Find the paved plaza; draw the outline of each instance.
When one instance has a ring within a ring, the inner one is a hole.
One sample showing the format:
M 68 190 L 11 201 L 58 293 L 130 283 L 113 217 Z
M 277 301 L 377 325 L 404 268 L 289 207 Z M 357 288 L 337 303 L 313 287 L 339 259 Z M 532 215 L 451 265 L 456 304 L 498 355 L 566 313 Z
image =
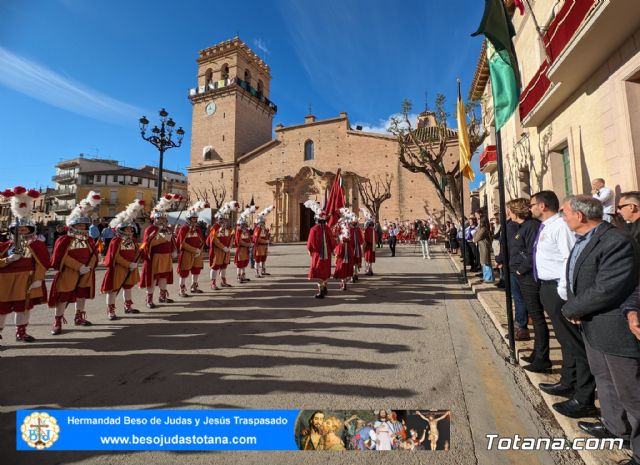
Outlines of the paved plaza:
M 313 299 L 314 287 L 306 279 L 309 258 L 302 244 L 272 246 L 268 265 L 272 276 L 231 288 L 179 299 L 175 285 L 169 289 L 176 302 L 150 310 L 143 308 L 143 292 L 136 289 L 134 300 L 143 313 L 108 322 L 102 295 L 88 305 L 88 317 L 94 324 L 90 328 L 65 325 L 62 336 L 50 336 L 51 310 L 40 307 L 33 313 L 30 332 L 39 340 L 34 344 L 14 343 L 11 325 L 4 330 L 4 349 L 0 354 L 1 373 L 1 454 L 12 464 L 32 463 L 36 455 L 38 464 L 78 463 L 95 464 L 153 463 L 300 463 L 302 452 L 161 453 L 69 452 L 15 452 L 15 410 L 23 408 L 136 409 L 451 409 L 451 448 L 450 452 L 386 453 L 383 463 L 517 464 L 581 463 L 574 453 L 486 451 L 486 434 L 498 433 L 502 436 L 563 436 L 538 396 L 521 373 L 503 362 L 504 344 L 468 288 L 462 284 L 448 256 L 438 251 L 432 260 L 423 260 L 413 245 L 399 246 L 397 257 L 390 257 L 387 249 L 379 253 L 374 277 L 364 277 L 344 293 L 331 282 L 328 299 Z M 350 453 L 331 457 L 335 463 L 382 463 L 375 453 Z M 305 453 L 307 463 L 327 463 L 324 454 Z

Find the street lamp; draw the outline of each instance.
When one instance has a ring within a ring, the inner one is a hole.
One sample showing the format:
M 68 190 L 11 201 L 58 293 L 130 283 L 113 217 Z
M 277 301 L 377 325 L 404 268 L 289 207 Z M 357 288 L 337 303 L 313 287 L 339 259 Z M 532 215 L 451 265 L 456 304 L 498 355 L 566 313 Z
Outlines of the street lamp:
M 171 148 L 180 147 L 185 133 L 181 126 L 176 130 L 177 142 L 174 142 L 171 138 L 176 123 L 170 118 L 168 118 L 168 112 L 163 108 L 159 111 L 160 119 L 160 127 L 155 126 L 151 129 L 152 135 L 147 137 L 145 134 L 147 126 L 149 123 L 148 119 L 143 115 L 139 120 L 141 137 L 155 146 L 160 151 L 157 193 L 157 199 L 160 200 L 162 193 L 163 169 L 163 160 L 164 152 Z

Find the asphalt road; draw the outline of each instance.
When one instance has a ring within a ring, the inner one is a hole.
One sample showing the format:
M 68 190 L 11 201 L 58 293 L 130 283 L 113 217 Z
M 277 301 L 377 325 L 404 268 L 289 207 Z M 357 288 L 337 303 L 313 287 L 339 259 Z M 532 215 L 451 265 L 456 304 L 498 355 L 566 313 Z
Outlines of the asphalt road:
M 452 464 L 578 464 L 582 462 L 571 452 L 487 451 L 487 434 L 545 437 L 562 434 L 539 397 L 519 372 L 503 361 L 504 346 L 471 293 L 461 283 L 448 258 L 440 251 L 433 260 L 423 260 L 412 246 L 398 246 L 398 256 L 391 258 L 386 250 L 379 255 L 374 277 L 366 277 L 343 293 L 333 282 L 327 299 L 313 299 L 314 287 L 305 279 L 309 260 L 303 245 L 272 246 L 267 268 L 273 276 L 221 291 L 213 291 L 183 299 L 178 298 L 175 284 L 170 290 L 175 302 L 150 311 L 143 307 L 143 291 L 135 290 L 134 300 L 143 313 L 108 322 L 102 295 L 86 307 L 92 327 L 65 325 L 62 336 L 50 336 L 51 310 L 39 306 L 33 313 L 29 332 L 39 340 L 32 344 L 14 342 L 12 324 L 4 328 L 4 349 L 0 354 L 0 461 L 6 465 L 33 463 L 44 464 L 132 464 L 136 463 L 245 464 L 327 463 L 325 453 L 295 452 L 258 452 L 190 453 L 156 452 L 115 453 L 95 452 L 15 452 L 15 410 L 23 408 L 242 409 L 451 409 L 451 442 L 449 451 L 423 452 L 331 453 L 331 463 Z

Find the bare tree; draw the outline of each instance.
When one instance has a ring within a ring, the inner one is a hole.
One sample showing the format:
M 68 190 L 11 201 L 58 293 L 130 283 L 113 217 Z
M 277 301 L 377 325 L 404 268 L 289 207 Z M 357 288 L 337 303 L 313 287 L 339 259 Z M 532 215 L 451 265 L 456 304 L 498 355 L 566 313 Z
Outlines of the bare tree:
M 513 141 L 513 151 L 505 157 L 508 161 L 505 165 L 505 184 L 507 193 L 513 198 L 531 195 L 531 186 L 536 193 L 543 189 L 543 181 L 550 168 L 549 164 L 551 151 L 550 147 L 553 131 L 551 124 L 544 133 L 537 135 L 537 157 L 531 146 L 531 137 L 525 132 L 518 141 Z
M 388 131 L 397 137 L 399 145 L 399 159 L 402 166 L 409 171 L 415 173 L 423 173 L 435 190 L 444 208 L 450 216 L 460 221 L 464 215 L 460 210 L 460 199 L 462 194 L 463 184 L 460 174 L 459 163 L 448 169 L 445 165 L 445 157 L 450 146 L 457 143 L 457 137 L 456 132 L 447 127 L 447 119 L 449 115 L 446 111 L 445 106 L 446 100 L 444 95 L 438 93 L 435 103 L 435 127 L 414 129 L 409 118 L 412 105 L 409 100 L 404 100 L 402 107 L 402 118 L 392 118 Z M 477 101 L 470 101 L 465 107 L 468 124 L 470 148 L 472 155 L 488 136 L 488 132 L 476 112 L 479 106 Z M 451 198 L 445 195 L 448 185 Z
M 217 211 L 221 208 L 226 198 L 227 191 L 225 186 L 221 184 L 216 186 L 212 181 L 209 181 L 209 187 L 193 187 L 192 189 L 198 200 L 203 200 L 208 203 L 210 203 Z
M 393 178 L 392 174 L 388 173 L 385 173 L 384 179 L 379 175 L 373 177 L 373 180 L 369 179 L 363 179 L 356 177 L 357 180 L 358 190 L 363 203 L 371 212 L 375 219 L 375 223 L 379 223 L 379 218 L 380 210 L 382 203 L 391 198 L 391 185 Z

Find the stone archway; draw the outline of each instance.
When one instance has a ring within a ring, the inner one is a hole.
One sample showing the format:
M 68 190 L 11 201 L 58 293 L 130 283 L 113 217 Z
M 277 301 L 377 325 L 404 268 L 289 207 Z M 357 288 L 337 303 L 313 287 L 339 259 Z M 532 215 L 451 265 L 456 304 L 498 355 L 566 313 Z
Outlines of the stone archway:
M 301 205 L 309 199 L 313 199 L 324 204 L 325 192 L 329 190 L 335 177 L 335 172 L 325 172 L 305 165 L 293 176 L 285 176 L 266 183 L 273 188 L 275 212 L 275 231 L 272 231 L 272 236 L 276 242 L 292 242 L 305 240 L 309 229 L 313 224 L 310 220 L 308 211 Z M 356 175 L 350 172 L 342 172 L 347 206 L 358 207 Z

